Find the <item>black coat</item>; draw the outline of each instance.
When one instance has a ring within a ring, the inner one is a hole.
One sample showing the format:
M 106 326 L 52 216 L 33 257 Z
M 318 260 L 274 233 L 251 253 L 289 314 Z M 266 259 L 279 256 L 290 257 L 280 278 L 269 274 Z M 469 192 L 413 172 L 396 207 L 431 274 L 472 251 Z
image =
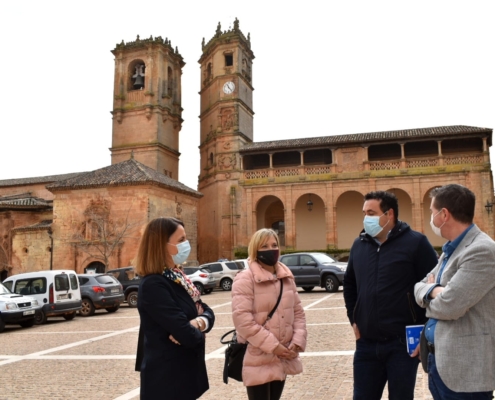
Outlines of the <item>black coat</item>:
M 413 230 L 405 222 L 397 221 L 396 225 L 385 242 L 379 246 L 376 240 L 363 232 L 355 241 L 351 249 L 348 265 L 344 278 L 344 297 L 348 317 L 351 324 L 356 323 L 362 337 L 374 340 L 385 340 L 392 337 L 405 336 L 405 325 L 420 325 L 426 322 L 425 311 L 417 305 L 414 296 L 414 285 L 425 277 L 437 264 L 438 256 L 426 237 L 422 234 Z
M 141 320 L 140 337 L 136 362 L 136 370 L 141 370 L 141 399 L 193 400 L 199 398 L 209 387 L 205 359 L 205 335 L 192 326 L 189 321 L 198 316 L 196 305 L 190 296 L 182 286 L 169 280 L 162 275 L 155 274 L 144 277 L 140 284 L 138 299 L 138 308 Z M 209 331 L 214 325 L 214 312 L 203 302 L 204 315 L 209 321 Z M 174 344 L 169 338 L 170 333 L 181 345 Z

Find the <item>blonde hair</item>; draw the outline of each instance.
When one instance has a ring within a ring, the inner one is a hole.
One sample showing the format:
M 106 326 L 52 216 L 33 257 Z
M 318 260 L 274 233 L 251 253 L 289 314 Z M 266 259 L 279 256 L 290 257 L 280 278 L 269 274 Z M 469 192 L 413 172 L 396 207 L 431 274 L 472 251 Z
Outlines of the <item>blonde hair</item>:
M 254 233 L 249 243 L 248 248 L 248 255 L 251 260 L 257 260 L 257 252 L 260 247 L 272 236 L 276 239 L 277 245 L 279 248 L 279 239 L 277 233 L 271 229 L 263 228 Z
M 150 221 L 146 227 L 140 242 L 137 256 L 135 262 L 136 273 L 141 276 L 153 274 L 161 274 L 166 267 L 166 261 L 169 255 L 166 245 L 169 241 L 170 236 L 176 231 L 179 225 L 184 226 L 183 222 L 175 218 L 160 217 Z

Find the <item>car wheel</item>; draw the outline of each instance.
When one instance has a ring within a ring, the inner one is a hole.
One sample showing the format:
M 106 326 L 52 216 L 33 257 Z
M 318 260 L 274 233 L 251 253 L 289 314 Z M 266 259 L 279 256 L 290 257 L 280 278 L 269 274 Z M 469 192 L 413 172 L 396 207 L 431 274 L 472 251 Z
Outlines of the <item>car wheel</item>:
M 82 307 L 80 311 L 79 312 L 81 316 L 86 317 L 93 315 L 95 312 L 95 308 L 91 300 L 87 299 L 83 299 L 82 302 L 81 307 Z
M 47 319 L 46 314 L 42 311 L 44 310 L 39 310 L 35 315 L 35 323 L 36 325 L 40 325 L 46 323 Z
M 197 282 L 194 282 L 194 284 L 200 293 L 200 294 L 204 294 L 204 287 L 201 283 Z
M 313 290 L 314 288 L 314 286 L 307 286 L 303 287 L 303 290 L 307 292 L 309 292 Z
M 327 292 L 337 292 L 339 287 L 339 282 L 337 278 L 331 275 L 327 275 L 325 278 L 325 285 L 324 285 Z
M 20 322 L 20 326 L 24 328 L 28 328 L 33 326 L 35 322 L 35 320 L 33 317 L 32 319 Z
M 0 318 L 0 333 L 4 331 L 5 329 L 5 325 L 4 321 Z
M 70 321 L 68 320 L 73 320 L 75 317 L 76 316 L 76 312 L 75 312 L 68 314 L 64 314 L 64 319 Z
M 136 308 L 137 307 L 138 297 L 138 293 L 137 291 L 133 291 L 128 294 L 127 299 L 128 306 L 132 308 Z
M 106 308 L 106 311 L 110 313 L 116 312 L 120 307 L 120 305 L 117 306 Z
M 228 278 L 222 280 L 220 286 L 221 284 L 221 288 L 225 291 L 230 291 L 232 288 L 232 280 Z
M 212 289 L 205 289 L 204 292 L 205 294 L 209 294 L 214 290 Z

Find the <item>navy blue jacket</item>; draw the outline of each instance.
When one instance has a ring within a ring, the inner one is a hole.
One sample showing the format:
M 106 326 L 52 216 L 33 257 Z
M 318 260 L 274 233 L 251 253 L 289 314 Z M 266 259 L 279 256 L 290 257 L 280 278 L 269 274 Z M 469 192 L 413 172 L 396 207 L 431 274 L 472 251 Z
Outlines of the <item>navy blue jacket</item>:
M 348 318 L 351 324 L 356 323 L 362 338 L 380 341 L 399 336 L 405 336 L 405 326 L 422 324 L 426 321 L 425 310 L 418 306 L 414 297 L 414 285 L 425 277 L 437 264 L 438 256 L 426 237 L 422 234 L 411 229 L 405 222 L 398 221 L 386 241 L 379 245 L 374 238 L 363 232 L 354 242 L 351 249 L 349 260 L 343 283 L 345 304 Z
M 189 321 L 198 316 L 196 305 L 184 288 L 159 274 L 145 276 L 141 281 L 138 296 L 138 309 L 141 321 L 140 337 L 143 341 L 138 347 L 138 351 L 136 363 L 137 369 L 141 371 L 141 399 L 150 399 L 191 400 L 199 398 L 209 387 L 205 359 L 205 334 L 192 326 Z M 215 317 L 213 311 L 203 302 L 204 313 L 201 315 L 208 319 L 209 325 L 208 332 L 213 326 Z M 175 344 L 168 338 L 171 333 L 180 345 Z

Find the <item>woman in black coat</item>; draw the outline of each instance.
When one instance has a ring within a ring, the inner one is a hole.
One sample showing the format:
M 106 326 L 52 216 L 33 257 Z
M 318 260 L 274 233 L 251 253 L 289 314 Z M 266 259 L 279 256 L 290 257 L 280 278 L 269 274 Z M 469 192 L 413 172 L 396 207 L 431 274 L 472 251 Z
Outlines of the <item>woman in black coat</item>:
M 140 244 L 137 259 L 136 272 L 142 276 L 138 297 L 138 309 L 141 320 L 136 368 L 141 371 L 141 399 L 193 400 L 199 398 L 209 387 L 205 361 L 205 334 L 214 326 L 214 312 L 200 300 L 200 294 L 194 285 L 177 266 L 187 260 L 190 250 L 182 222 L 174 218 L 157 218 L 147 225 Z

